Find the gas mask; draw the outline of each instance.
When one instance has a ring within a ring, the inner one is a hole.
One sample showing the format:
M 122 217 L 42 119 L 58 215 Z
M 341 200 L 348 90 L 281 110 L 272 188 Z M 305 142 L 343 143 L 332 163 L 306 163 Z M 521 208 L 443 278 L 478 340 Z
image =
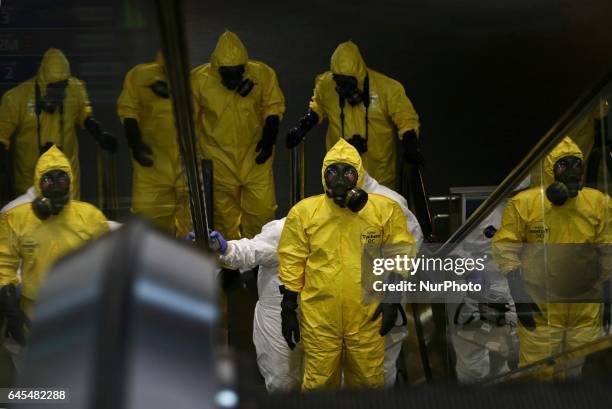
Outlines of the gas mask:
M 167 82 L 166 82 L 162 80 L 156 80 L 156 81 L 149 85 L 149 87 L 152 91 L 154 93 L 158 96 L 165 99 L 168 99 L 170 95 L 168 86 Z
M 363 190 L 356 187 L 358 176 L 358 172 L 353 166 L 345 163 L 335 163 L 330 165 L 325 169 L 324 176 L 326 188 L 326 193 L 328 197 L 332 198 L 335 204 L 343 208 L 347 208 L 354 212 L 359 212 L 366 205 L 368 198 L 367 193 Z
M 237 66 L 223 66 L 219 67 L 219 73 L 221 77 L 221 83 L 229 90 L 236 91 L 240 96 L 245 97 L 250 93 L 255 85 L 253 81 L 247 78 L 243 78 L 245 70 L 244 65 L 239 65 Z
M 48 112 L 46 113 L 52 114 L 62 105 L 65 97 L 66 88 L 68 84 L 68 80 L 64 80 L 50 83 L 46 86 L 46 92 L 45 96 L 40 97 L 38 103 L 38 110 Z
M 45 220 L 52 215 L 58 215 L 70 200 L 70 177 L 65 171 L 59 170 L 52 170 L 47 172 L 41 177 L 39 186 L 42 193 L 42 196 L 36 198 L 32 203 L 32 208 L 36 216 L 41 220 Z
M 578 193 L 582 188 L 582 172 L 583 174 L 582 160 L 575 156 L 567 156 L 560 159 L 554 164 L 553 170 L 555 181 L 546 190 L 546 196 L 554 205 L 561 206 L 570 198 L 576 197 Z
M 356 106 L 364 101 L 363 93 L 358 87 L 358 83 L 355 77 L 336 74 L 333 74 L 333 78 L 336 83 L 336 91 L 340 97 L 348 102 L 352 106 Z

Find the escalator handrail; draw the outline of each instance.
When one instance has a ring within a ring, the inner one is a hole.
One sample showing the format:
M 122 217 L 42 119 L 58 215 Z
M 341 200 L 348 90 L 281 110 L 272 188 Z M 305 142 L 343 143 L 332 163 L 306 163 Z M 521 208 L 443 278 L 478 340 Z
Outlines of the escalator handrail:
M 501 383 L 511 380 L 517 380 L 524 374 L 528 374 L 532 372 L 538 372 L 538 369 L 543 366 L 554 366 L 559 360 L 559 358 L 570 357 L 573 359 L 582 358 L 594 353 L 602 351 L 607 349 L 612 348 L 612 335 L 605 335 L 598 339 L 573 348 L 568 349 L 564 351 L 553 354 L 541 360 L 539 360 L 497 376 L 482 381 L 479 385 L 489 385 Z
M 544 155 L 549 153 L 565 136 L 567 130 L 571 128 L 592 106 L 594 101 L 606 93 L 612 86 L 612 69 L 611 69 L 587 91 L 583 93 L 571 107 L 539 141 L 499 185 L 491 195 L 475 210 L 464 224 L 457 229 L 445 243 L 434 253 L 438 255 L 447 254 L 457 245 L 494 209 L 512 192 L 516 185 L 516 180 L 522 180 L 541 159 Z

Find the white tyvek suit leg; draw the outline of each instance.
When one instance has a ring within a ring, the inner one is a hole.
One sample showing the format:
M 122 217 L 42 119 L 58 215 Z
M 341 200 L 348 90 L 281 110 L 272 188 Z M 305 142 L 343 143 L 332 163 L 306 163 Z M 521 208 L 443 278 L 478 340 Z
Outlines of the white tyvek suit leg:
M 294 350 L 290 350 L 282 335 L 281 326 L 281 310 L 280 305 L 282 297 L 279 291 L 280 282 L 278 276 L 278 260 L 276 252 L 285 219 L 271 221 L 263 226 L 261 233 L 250 239 L 233 240 L 228 242 L 228 250 L 225 255 L 220 257 L 221 262 L 231 268 L 245 270 L 260 266 L 258 277 L 258 293 L 259 299 L 255 307 L 253 322 L 253 341 L 256 348 L 257 360 L 259 370 L 265 381 L 268 392 L 296 390 L 301 386 L 303 372 L 302 368 L 303 354 L 302 345 L 298 344 Z
M 303 349 L 301 343 L 297 344 L 294 350 L 289 349 L 282 335 L 280 318 L 281 310 L 280 306 L 273 307 L 258 302 L 255 308 L 253 327 L 253 341 L 256 348 L 258 368 L 265 380 L 267 391 L 274 392 L 297 390 L 301 386 L 303 373 Z
M 447 305 L 449 325 L 451 332 L 451 339 L 456 357 L 456 364 L 455 369 L 459 383 L 470 384 L 503 374 L 510 370 L 506 359 L 491 359 L 489 350 L 486 346 L 473 341 L 469 341 L 458 335 L 459 327 L 454 324 L 454 316 L 462 300 L 453 300 Z M 463 241 L 451 254 L 465 258 L 473 258 L 486 257 L 485 270 L 486 276 L 489 281 L 489 288 L 498 294 L 503 294 L 507 303 L 512 301 L 506 279 L 498 274 L 498 265 L 493 261 L 491 250 L 491 238 L 485 236 L 484 231 L 487 227 L 492 226 L 497 229 L 500 225 L 505 203 L 504 201 L 486 217 Z M 512 304 L 511 311 L 506 314 L 506 320 L 510 322 L 510 327 L 516 327 L 516 315 Z M 507 335 L 509 344 L 513 344 L 516 334 L 514 330 L 510 330 Z M 529 180 L 525 180 L 518 188 L 528 185 Z

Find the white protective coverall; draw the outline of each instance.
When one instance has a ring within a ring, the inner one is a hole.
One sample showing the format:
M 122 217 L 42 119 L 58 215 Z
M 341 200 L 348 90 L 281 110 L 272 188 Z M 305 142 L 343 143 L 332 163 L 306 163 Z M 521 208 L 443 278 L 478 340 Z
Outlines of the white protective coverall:
M 517 343 L 517 337 L 515 329 L 517 318 L 509 291 L 507 280 L 499 274 L 499 269 L 492 256 L 492 237 L 487 237 L 485 230 L 491 226 L 496 230 L 500 228 L 502 216 L 508 200 L 504 200 L 488 215 L 480 223 L 474 230 L 469 233 L 457 247 L 453 250 L 452 255 L 465 258 L 485 258 L 486 276 L 490 290 L 502 296 L 502 300 L 511 304 L 511 311 L 505 314 L 511 330 L 507 333 L 508 343 Z M 504 359 L 491 359 L 490 350 L 485 344 L 486 340 L 467 340 L 458 334 L 458 329 L 454 322 L 454 317 L 457 309 L 460 305 L 453 302 L 448 302 L 448 318 L 451 331 L 451 337 L 456 356 L 456 362 L 455 369 L 459 383 L 470 384 L 482 381 L 488 378 L 498 376 L 509 371 L 508 361 Z M 515 192 L 526 189 L 530 186 L 531 179 L 528 175 L 515 189 Z

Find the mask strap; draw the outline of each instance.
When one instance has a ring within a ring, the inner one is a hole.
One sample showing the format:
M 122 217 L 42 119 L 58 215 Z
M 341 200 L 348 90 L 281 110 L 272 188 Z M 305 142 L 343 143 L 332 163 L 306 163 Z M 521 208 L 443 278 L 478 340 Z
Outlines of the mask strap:
M 38 147 L 39 153 L 42 146 L 41 135 L 41 124 L 40 120 L 41 110 L 41 93 L 39 84 L 36 81 L 35 86 L 35 110 L 37 125 L 37 131 Z M 59 146 L 62 147 L 64 146 L 64 106 L 65 94 L 62 100 L 61 105 L 59 107 L 59 112 L 60 116 L 59 120 L 60 130 L 60 142 Z M 66 92 L 68 85 L 67 83 L 64 93 Z
M 364 119 L 365 123 L 365 135 L 366 147 L 369 136 L 369 107 L 370 103 L 369 82 L 369 77 L 366 75 L 364 82 L 363 102 L 365 109 Z M 345 132 L 344 128 L 345 116 L 344 112 L 345 98 L 339 95 L 340 118 L 341 120 L 341 136 L 344 140 L 345 136 Z

